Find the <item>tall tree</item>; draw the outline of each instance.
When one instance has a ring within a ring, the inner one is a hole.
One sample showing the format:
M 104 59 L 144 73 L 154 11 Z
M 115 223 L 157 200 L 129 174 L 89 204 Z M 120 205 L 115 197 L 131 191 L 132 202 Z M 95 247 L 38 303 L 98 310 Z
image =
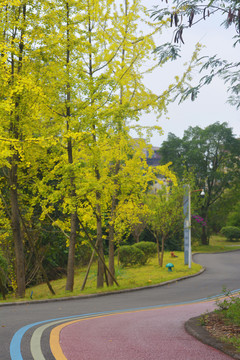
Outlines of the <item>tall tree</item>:
M 175 28 L 173 33 L 172 42 L 166 43 L 155 49 L 158 54 L 160 63 L 164 63 L 168 59 L 170 54 L 172 61 L 181 56 L 181 49 L 184 44 L 184 34 L 196 24 L 200 22 L 209 21 L 214 22 L 214 17 L 220 14 L 222 20 L 222 24 L 227 30 L 231 27 L 235 27 L 235 34 L 232 39 L 234 47 L 238 47 L 240 42 L 240 16 L 238 0 L 221 1 L 213 0 L 209 1 L 199 0 L 192 0 L 187 2 L 184 0 L 175 0 L 165 8 L 156 4 L 155 8 L 152 11 L 152 17 L 156 20 L 161 21 L 165 19 L 169 26 Z M 219 58 L 216 54 L 215 56 L 195 57 L 194 63 L 196 64 L 203 75 L 199 82 L 195 86 L 192 80 L 178 91 L 177 97 L 182 101 L 189 97 L 193 100 L 197 99 L 198 94 L 203 86 L 210 84 L 214 77 L 218 76 L 226 83 L 230 94 L 228 99 L 229 103 L 238 108 L 240 107 L 239 86 L 239 69 L 240 63 Z
M 1 21 L 0 29 L 1 45 L 0 76 L 2 80 L 1 105 L 0 109 L 1 115 L 1 166 L 6 169 L 3 173 L 6 177 L 9 197 L 8 200 L 10 204 L 10 213 L 12 233 L 14 244 L 16 268 L 17 296 L 24 297 L 25 291 L 25 270 L 24 247 L 23 233 L 21 227 L 21 215 L 20 195 L 23 185 L 19 180 L 19 174 L 25 167 L 25 169 L 30 165 L 24 162 L 26 146 L 33 134 L 33 124 L 39 116 L 39 107 L 41 100 L 37 105 L 36 103 L 40 98 L 40 90 L 33 73 L 30 58 L 33 48 L 33 27 L 39 8 L 34 1 L 9 1 L 0 5 L 0 15 Z
M 184 172 L 184 168 L 195 175 L 195 181 L 197 189 L 205 188 L 205 196 L 203 202 L 201 201 L 200 215 L 207 221 L 209 210 L 214 203 L 220 198 L 228 188 L 232 186 L 234 182 L 239 176 L 239 161 L 240 149 L 239 140 L 233 136 L 232 129 L 228 127 L 226 123 L 221 124 L 217 122 L 203 129 L 199 127 L 191 127 L 185 131 L 182 140 L 171 133 L 167 140 L 163 142 L 160 150 L 162 163 L 163 162 L 172 160 L 172 166 L 177 175 L 183 180 Z M 202 229 L 202 244 L 208 244 L 208 236 L 205 225 Z
M 103 286 L 105 269 L 102 232 L 106 225 L 106 214 L 111 208 L 111 219 L 115 219 L 122 190 L 122 182 L 127 170 L 132 170 L 131 155 L 136 162 L 136 151 L 133 157 L 131 151 L 132 143 L 128 134 L 133 120 L 137 121 L 141 112 L 155 109 L 160 113 L 166 110 L 168 91 L 162 94 L 154 94 L 144 86 L 142 67 L 144 60 L 149 57 L 154 46 L 151 30 L 147 35 L 141 32 L 138 27 L 141 11 L 147 13 L 138 0 L 125 0 L 123 4 L 110 0 L 99 2 L 94 0 L 74 1 L 59 0 L 54 2 L 49 0 L 29 1 L 12 1 L 1 2 L 1 38 L 0 77 L 2 81 L 1 105 L 0 109 L 2 122 L 0 128 L 2 140 L 0 158 L 5 179 L 1 186 L 5 191 L 3 199 L 11 202 L 10 214 L 16 254 L 18 292 L 20 297 L 24 295 L 24 256 L 22 235 L 25 234 L 25 240 L 29 239 L 28 223 L 32 225 L 33 214 L 39 213 L 39 203 L 42 209 L 41 222 L 45 216 L 57 215 L 53 219 L 67 236 L 68 256 L 68 271 L 66 289 L 72 291 L 74 283 L 74 265 L 75 251 L 78 232 L 78 222 L 89 227 L 96 236 L 97 250 L 99 257 L 97 286 Z M 110 228 L 111 260 L 113 260 L 114 227 Z M 114 270 L 114 263 L 110 261 L 110 267 Z M 92 224 L 95 216 L 95 228 Z

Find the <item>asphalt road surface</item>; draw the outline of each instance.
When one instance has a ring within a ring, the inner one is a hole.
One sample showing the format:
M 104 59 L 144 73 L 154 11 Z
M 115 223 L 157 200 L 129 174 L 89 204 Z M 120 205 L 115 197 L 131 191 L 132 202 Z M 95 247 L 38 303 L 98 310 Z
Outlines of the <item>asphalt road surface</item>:
M 49 341 L 51 330 L 66 321 L 67 322 L 87 317 L 95 317 L 101 315 L 114 312 L 118 313 L 127 310 L 132 310 L 157 307 L 165 305 L 169 306 L 172 305 L 212 297 L 222 293 L 224 287 L 230 290 L 235 290 L 240 289 L 240 251 L 217 254 L 198 254 L 194 256 L 194 261 L 204 266 L 206 270 L 202 275 L 174 283 L 166 286 L 123 293 L 83 299 L 63 301 L 54 301 L 42 303 L 31 303 L 27 305 L 0 306 L 0 360 L 30 360 L 34 359 L 32 352 L 41 347 L 41 355 L 35 355 L 35 360 L 53 360 L 54 358 L 50 349 L 51 345 Z M 184 360 L 196 360 L 193 358 L 187 358 Z

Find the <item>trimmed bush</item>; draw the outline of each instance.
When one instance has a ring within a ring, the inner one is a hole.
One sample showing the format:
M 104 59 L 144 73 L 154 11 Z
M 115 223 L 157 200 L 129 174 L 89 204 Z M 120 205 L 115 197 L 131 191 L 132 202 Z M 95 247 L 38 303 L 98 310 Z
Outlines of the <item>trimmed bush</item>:
M 142 242 L 136 243 L 133 246 L 141 250 L 145 255 L 147 259 L 146 262 L 157 253 L 157 248 L 156 243 L 152 242 L 140 241 Z
M 221 229 L 221 234 L 222 234 L 226 237 L 228 241 L 239 240 L 240 238 L 240 228 L 233 226 L 226 226 Z
M 129 265 L 143 265 L 146 263 L 147 259 L 143 251 L 134 246 L 124 245 L 119 248 L 119 259 L 122 266 L 125 267 Z

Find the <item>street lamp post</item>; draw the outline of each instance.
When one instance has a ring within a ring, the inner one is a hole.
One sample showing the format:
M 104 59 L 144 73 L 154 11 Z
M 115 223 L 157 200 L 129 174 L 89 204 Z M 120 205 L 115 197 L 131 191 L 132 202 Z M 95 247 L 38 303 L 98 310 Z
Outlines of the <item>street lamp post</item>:
M 190 185 L 186 185 L 184 186 L 185 190 L 183 203 L 184 213 L 184 264 L 187 265 L 188 263 L 188 267 L 191 268 L 192 257 L 191 244 L 191 194 Z M 194 192 L 201 191 L 201 192 L 200 196 L 204 197 L 205 194 L 203 189 L 197 189 L 199 190 L 195 190 L 191 191 Z

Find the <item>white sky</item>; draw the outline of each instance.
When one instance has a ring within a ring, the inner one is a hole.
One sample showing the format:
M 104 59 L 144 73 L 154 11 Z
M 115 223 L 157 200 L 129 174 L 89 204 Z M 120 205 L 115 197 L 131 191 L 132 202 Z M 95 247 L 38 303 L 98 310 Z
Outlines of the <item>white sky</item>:
M 195 101 L 188 100 L 178 106 L 177 102 L 171 104 L 168 109 L 169 111 L 167 115 L 168 119 L 164 116 L 157 122 L 155 113 L 142 116 L 140 123 L 143 125 L 157 125 L 161 126 L 164 132 L 163 137 L 157 134 L 151 139 L 151 143 L 155 146 L 160 146 L 162 141 L 166 140 L 169 132 L 174 133 L 177 137 L 182 137 L 184 131 L 190 126 L 199 126 L 203 128 L 217 121 L 221 122 L 227 122 L 229 126 L 233 128 L 233 133 L 240 138 L 240 115 L 236 108 L 227 103 L 227 87 L 222 80 L 216 78 L 211 84 L 203 88 Z M 183 36 L 185 43 L 182 47 L 182 59 L 167 64 L 161 68 L 154 70 L 153 74 L 148 74 L 145 78 L 146 85 L 152 90 L 157 93 L 161 90 L 165 90 L 176 74 L 180 76 L 184 69 L 183 64 L 191 58 L 196 42 L 206 45 L 200 54 L 205 55 L 216 55 L 230 61 L 239 61 L 239 47 L 232 48 L 232 37 L 235 33 L 234 28 L 229 30 L 219 26 L 223 18 L 218 18 L 214 15 L 213 17 L 201 22 L 184 33 Z M 171 39 L 174 28 L 172 28 L 155 40 L 159 44 L 167 42 Z M 144 5 L 149 8 L 153 5 L 159 4 L 166 8 L 166 3 L 159 0 L 142 0 Z

